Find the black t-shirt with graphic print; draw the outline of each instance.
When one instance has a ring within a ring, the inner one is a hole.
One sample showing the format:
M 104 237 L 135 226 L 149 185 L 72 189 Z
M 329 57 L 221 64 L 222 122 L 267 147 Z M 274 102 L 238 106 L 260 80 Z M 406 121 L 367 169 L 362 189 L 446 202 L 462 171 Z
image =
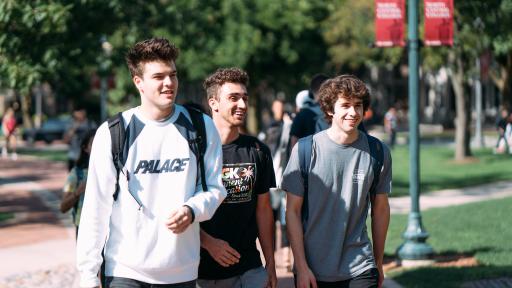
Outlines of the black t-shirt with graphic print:
M 258 232 L 256 220 L 256 208 L 258 195 L 268 192 L 270 188 L 275 187 L 275 178 L 270 150 L 267 146 L 252 136 L 240 135 L 238 139 L 231 143 L 223 146 L 223 164 L 222 175 L 223 183 L 227 191 L 227 196 L 215 213 L 212 219 L 201 223 L 201 228 L 211 236 L 228 242 L 230 246 L 239 252 L 241 256 L 239 263 L 226 268 L 218 264 L 205 249 L 201 248 L 201 258 L 199 268 L 199 279 L 225 279 L 240 275 L 251 269 L 260 267 L 262 264 L 259 252 L 256 247 L 256 240 Z

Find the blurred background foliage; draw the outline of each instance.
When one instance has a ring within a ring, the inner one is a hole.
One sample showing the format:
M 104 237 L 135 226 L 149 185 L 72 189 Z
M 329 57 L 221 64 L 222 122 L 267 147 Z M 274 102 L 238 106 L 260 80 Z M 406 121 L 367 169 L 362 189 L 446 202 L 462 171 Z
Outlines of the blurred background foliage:
M 200 100 L 202 95 L 201 81 L 218 67 L 238 66 L 247 70 L 251 77 L 251 92 L 254 96 L 283 94 L 289 102 L 299 90 L 306 89 L 311 75 L 321 72 L 331 75 L 343 73 L 357 73 L 370 67 L 398 67 L 407 63 L 406 47 L 380 49 L 374 47 L 374 0 L 329 0 L 321 1 L 299 0 L 159 0 L 153 1 L 131 0 L 2 0 L 0 7 L 0 87 L 14 89 L 21 99 L 25 125 L 31 126 L 32 89 L 43 83 L 49 84 L 54 94 L 66 98 L 70 106 L 98 107 L 99 95 L 98 78 L 108 76 L 111 80 L 108 103 L 109 115 L 137 104 L 139 98 L 133 86 L 124 62 L 124 54 L 128 48 L 140 40 L 156 36 L 167 37 L 182 50 L 177 62 L 180 80 L 180 100 Z M 421 50 L 423 70 L 436 69 L 442 66 L 452 67 L 453 79 L 460 89 L 460 93 L 467 94 L 467 83 L 475 72 L 472 68 L 476 57 L 485 51 L 492 51 L 493 59 L 490 75 L 503 96 L 504 104 L 511 104 L 512 43 L 512 0 L 467 0 L 455 2 L 455 45 L 451 47 L 426 47 Z M 260 103 L 260 96 L 250 102 L 258 110 L 269 102 Z M 106 54 L 104 42 L 112 47 Z

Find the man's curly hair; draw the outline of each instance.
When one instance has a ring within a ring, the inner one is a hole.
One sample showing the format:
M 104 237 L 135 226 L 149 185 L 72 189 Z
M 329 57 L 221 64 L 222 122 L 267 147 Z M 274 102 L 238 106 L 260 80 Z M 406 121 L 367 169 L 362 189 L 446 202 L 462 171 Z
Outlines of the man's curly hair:
M 132 77 L 137 76 L 142 77 L 144 64 L 148 62 L 157 61 L 168 63 L 177 59 L 179 55 L 179 49 L 165 38 L 152 38 L 137 43 L 126 53 L 125 58 Z
M 243 70 L 235 67 L 229 68 L 221 68 L 217 69 L 214 73 L 207 77 L 203 83 L 203 86 L 206 91 L 207 95 L 207 99 L 213 98 L 218 99 L 218 93 L 220 88 L 223 84 L 228 83 L 242 84 L 247 87 L 249 83 L 249 77 L 247 73 Z
M 332 120 L 332 116 L 327 113 L 334 113 L 334 105 L 339 98 L 343 98 L 349 100 L 358 99 L 362 100 L 363 107 L 363 111 L 365 111 L 369 108 L 370 98 L 369 91 L 363 81 L 353 75 L 341 75 L 323 82 L 318 92 L 319 96 L 319 103 L 321 108 L 324 113 L 326 121 L 331 124 Z

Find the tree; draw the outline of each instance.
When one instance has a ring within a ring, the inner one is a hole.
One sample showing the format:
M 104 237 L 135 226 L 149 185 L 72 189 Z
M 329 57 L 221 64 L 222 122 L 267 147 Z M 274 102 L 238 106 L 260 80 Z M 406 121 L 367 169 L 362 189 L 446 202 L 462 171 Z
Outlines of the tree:
M 30 127 L 32 123 L 30 115 L 31 99 L 31 91 L 34 85 L 45 82 L 49 83 L 55 92 L 77 101 L 84 101 L 89 90 L 90 76 L 97 68 L 99 56 L 102 52 L 100 40 L 100 36 L 109 33 L 120 19 L 114 12 L 120 5 L 118 1 L 82 0 L 69 1 L 61 0 L 52 1 L 32 0 L 8 0 L 0 2 L 0 29 L 4 32 L 0 37 L 0 86 L 11 88 L 21 94 L 24 125 Z
M 20 93 L 22 98 L 21 105 L 25 125 L 32 127 L 32 122 L 29 112 L 31 95 L 30 90 L 36 83 L 40 83 L 45 80 L 47 76 L 53 73 L 58 69 L 59 45 L 58 39 L 67 32 L 66 22 L 70 16 L 71 5 L 55 2 L 46 3 L 46 1 L 36 0 L 5 0 L 0 3 L 0 28 L 3 32 L 0 36 L 0 85 L 14 89 Z
M 488 21 L 484 22 L 486 34 L 490 35 L 492 48 L 498 65 L 491 70 L 489 76 L 498 88 L 503 98 L 503 106 L 512 107 L 512 30 L 509 28 L 512 27 L 512 0 L 500 0 L 498 1 L 494 1 L 494 10 L 489 11 L 480 17 L 484 17 Z
M 7 0 L 0 3 L 0 28 L 8 33 L 0 34 L 0 49 L 2 53 L 0 78 L 2 86 L 24 91 L 26 118 L 29 119 L 30 93 L 31 87 L 37 83 L 48 82 L 56 92 L 76 102 L 97 97 L 97 91 L 90 88 L 91 77 L 99 73 L 98 66 L 108 62 L 112 73 L 116 75 L 116 87 L 110 91 L 109 104 L 113 112 L 126 108 L 128 102 L 133 104 L 138 98 L 124 61 L 124 54 L 128 48 L 140 40 L 156 36 L 167 37 L 181 49 L 181 54 L 177 61 L 182 86 L 195 86 L 218 67 L 239 66 L 249 71 L 254 93 L 254 107 L 258 107 L 260 92 L 272 86 L 278 91 L 294 92 L 304 88 L 310 75 L 326 70 L 327 48 L 318 29 L 319 25 L 328 15 L 328 7 L 333 0 L 318 3 L 305 0 L 261 0 L 257 1 L 227 0 L 220 1 L 206 0 L 163 0 L 146 2 L 141 0 L 113 1 L 92 0 L 52 1 Z M 106 38 L 113 47 L 112 55 L 106 58 L 101 49 L 100 38 Z
M 426 47 L 422 49 L 423 67 L 427 69 L 436 69 L 442 66 L 448 66 L 451 72 L 450 77 L 456 101 L 456 114 L 455 159 L 460 160 L 471 155 L 470 145 L 470 100 L 468 90 L 468 79 L 472 76 L 474 59 L 488 46 L 492 33 L 503 35 L 494 40 L 494 47 L 503 47 L 512 47 L 512 40 L 510 29 L 510 22 L 505 21 L 499 29 L 493 31 L 493 24 L 500 19 L 511 19 L 511 0 L 494 0 L 486 1 L 468 0 L 456 3 L 455 20 L 455 45 L 451 47 Z M 331 61 L 338 71 L 346 67 L 353 69 L 363 66 L 390 64 L 395 65 L 399 63 L 403 50 L 399 48 L 373 49 L 368 44 L 373 42 L 374 36 L 374 21 L 367 21 L 373 18 L 373 10 L 374 1 L 370 0 L 355 1 L 337 0 L 331 10 L 330 16 L 324 23 L 324 36 L 329 47 L 329 53 Z M 503 83 L 507 83 L 504 77 L 509 74 L 502 72 L 500 75 Z M 484 23 L 487 30 L 479 29 L 480 22 Z M 483 16 L 481 11 L 486 11 Z
M 469 81 L 476 72 L 474 68 L 475 59 L 481 55 L 484 50 L 488 49 L 493 38 L 491 29 L 484 27 L 492 27 L 499 9 L 499 4 L 500 0 L 480 1 L 476 0 L 467 0 L 467 1 L 456 3 L 454 17 L 454 47 L 429 47 L 425 49 L 423 54 L 425 57 L 424 65 L 428 68 L 435 68 L 443 65 L 448 66 L 450 73 L 450 79 L 455 97 L 456 106 L 455 133 L 455 161 L 462 161 L 467 157 L 471 156 L 470 139 L 470 125 L 471 119 L 470 110 L 470 104 Z M 481 11 L 487 11 L 490 13 L 481 13 Z
M 395 65 L 400 61 L 403 54 L 403 48 L 399 47 L 393 48 L 374 48 L 375 37 L 374 26 L 374 0 L 362 0 L 358 1 L 338 0 L 329 6 L 330 10 L 330 16 L 322 23 L 323 35 L 327 44 L 331 63 L 336 67 L 336 71 L 340 72 L 344 66 L 348 66 L 351 70 L 355 70 L 363 66 L 369 67 L 375 65 L 381 66 L 390 64 Z
M 127 7 L 123 11 L 123 18 L 131 20 L 121 24 L 109 38 L 116 51 L 125 51 L 137 41 L 150 35 L 168 38 L 180 48 L 180 56 L 177 61 L 181 86 L 191 83 L 200 83 L 209 74 L 219 67 L 237 66 L 248 70 L 251 78 L 252 111 L 257 111 L 261 97 L 266 91 L 267 87 L 273 87 L 278 91 L 295 92 L 306 86 L 308 76 L 324 70 L 326 61 L 326 46 L 318 30 L 319 24 L 328 14 L 326 4 L 303 0 L 297 1 L 286 0 L 276 1 L 272 0 L 244 1 L 237 0 L 209 1 L 186 0 L 168 1 L 163 0 L 149 3 L 137 8 Z M 129 79 L 123 79 L 124 86 L 118 86 L 111 94 L 118 98 L 131 89 Z M 125 71 L 124 63 L 117 58 L 114 63 L 119 85 L 119 77 L 130 77 Z M 257 123 L 259 119 L 253 117 L 252 122 Z M 251 132 L 256 132 L 256 125 Z

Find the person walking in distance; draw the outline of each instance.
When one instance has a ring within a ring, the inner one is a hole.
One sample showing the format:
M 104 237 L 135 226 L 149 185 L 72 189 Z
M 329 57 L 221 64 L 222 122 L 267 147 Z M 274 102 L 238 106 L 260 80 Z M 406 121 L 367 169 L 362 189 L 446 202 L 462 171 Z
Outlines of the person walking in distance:
M 289 237 L 295 261 L 294 266 L 296 284 L 298 288 L 313 287 L 381 287 L 384 275 L 382 270 L 384 247 L 390 216 L 388 196 L 391 190 L 391 161 L 390 150 L 379 140 L 357 129 L 370 102 L 368 90 L 363 82 L 353 75 L 341 75 L 326 81 L 319 90 L 319 103 L 331 127 L 314 135 L 301 139 L 294 147 L 283 177 L 282 187 L 287 193 L 287 223 Z M 372 244 L 367 234 L 366 219 L 371 205 Z
M 140 95 L 141 105 L 118 114 L 117 121 L 105 122 L 98 129 L 92 146 L 88 176 L 77 241 L 77 261 L 81 287 L 98 287 L 100 283 L 97 276 L 101 264 L 103 250 L 105 265 L 105 282 L 103 287 L 195 287 L 198 272 L 200 243 L 199 222 L 210 219 L 226 194 L 221 178 L 222 160 L 221 142 L 212 120 L 204 114 L 200 114 L 206 133 L 206 150 L 204 154 L 204 178 L 200 175 L 198 159 L 192 148 L 193 141 L 189 141 L 184 135 L 195 133 L 191 112 L 175 102 L 178 90 L 178 74 L 175 63 L 178 56 L 178 49 L 165 38 L 153 38 L 136 43 L 125 56 L 134 83 Z M 119 153 L 113 153 L 114 143 L 109 124 L 122 123 L 124 131 L 123 148 Z
M 12 160 L 17 160 L 17 154 L 16 150 L 17 146 L 17 140 L 16 136 L 17 126 L 17 122 L 14 109 L 10 106 L 6 111 L 2 120 L 2 131 L 5 137 L 5 145 L 2 149 L 2 157 L 5 158 L 8 156 L 9 149 L 10 151 Z
M 72 209 L 72 215 L 76 230 L 76 235 L 78 235 L 78 231 L 80 220 L 81 211 L 83 204 L 84 194 L 86 185 L 88 168 L 92 143 L 94 139 L 95 130 L 89 130 L 83 137 L 80 147 L 80 153 L 77 162 L 68 174 L 63 190 L 62 200 L 60 207 L 61 212 L 64 213 Z
M 218 70 L 207 78 L 204 83 L 213 120 L 221 136 L 223 155 L 223 183 L 227 190 L 228 195 L 211 220 L 201 223 L 201 258 L 197 286 L 201 288 L 218 287 L 241 288 L 276 287 L 277 282 L 273 247 L 274 223 L 270 201 L 269 189 L 276 186 L 270 149 L 255 137 L 240 134 L 239 129 L 244 123 L 248 108 L 248 96 L 247 87 L 249 79 L 246 72 L 238 68 L 227 68 Z M 262 267 L 260 254 L 255 245 L 258 237 L 265 260 L 265 267 Z
M 309 99 L 301 100 L 302 107 L 293 120 L 290 132 L 290 144 L 292 148 L 300 138 L 308 136 L 327 128 L 327 124 L 324 120 L 323 112 L 322 112 L 318 103 L 318 91 L 321 85 L 329 78 L 323 74 L 315 74 L 310 81 L 310 86 L 308 95 Z
M 86 110 L 83 108 L 76 108 L 72 114 L 73 121 L 71 125 L 64 135 L 64 142 L 68 143 L 69 147 L 68 152 L 68 171 L 71 171 L 79 157 L 80 151 L 80 144 L 84 136 L 88 131 L 92 130 L 96 130 L 97 126 L 94 122 L 88 119 Z
M 398 119 L 397 118 L 397 112 L 395 107 L 391 106 L 386 113 L 384 117 L 384 127 L 387 134 L 388 132 L 389 144 L 390 148 L 393 149 L 396 143 L 397 123 Z

